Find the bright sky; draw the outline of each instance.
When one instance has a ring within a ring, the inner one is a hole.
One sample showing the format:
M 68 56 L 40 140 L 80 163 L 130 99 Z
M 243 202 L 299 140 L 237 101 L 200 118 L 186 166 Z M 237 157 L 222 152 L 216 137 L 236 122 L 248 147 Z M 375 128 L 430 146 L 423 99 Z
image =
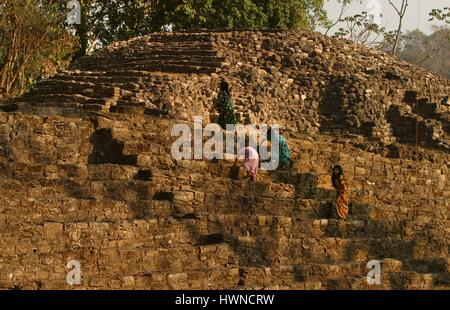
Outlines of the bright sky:
M 435 21 L 429 22 L 429 13 L 433 9 L 442 9 L 450 6 L 450 0 L 409 0 L 409 5 L 404 20 L 404 26 L 403 30 L 414 30 L 418 28 L 423 32 L 428 34 L 432 33 L 432 25 L 445 25 L 445 23 L 439 23 Z M 388 0 L 353 0 L 353 2 L 347 9 L 345 16 L 350 16 L 366 10 L 369 14 L 371 11 L 375 11 L 379 3 L 380 12 L 383 16 L 381 18 L 381 26 L 385 26 L 389 30 L 393 30 L 397 28 L 398 24 L 398 16 L 395 10 L 390 5 Z M 336 20 L 340 12 L 340 6 L 337 0 L 327 0 L 325 7 L 331 20 Z M 391 0 L 399 8 L 400 8 L 402 0 Z M 331 34 L 339 28 L 337 24 L 331 31 Z M 373 9 L 369 9 L 373 5 Z

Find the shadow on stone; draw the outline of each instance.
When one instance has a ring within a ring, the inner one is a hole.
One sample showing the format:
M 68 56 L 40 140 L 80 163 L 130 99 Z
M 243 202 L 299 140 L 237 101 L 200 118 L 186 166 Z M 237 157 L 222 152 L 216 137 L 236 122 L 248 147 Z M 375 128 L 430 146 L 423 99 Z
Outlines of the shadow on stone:
M 152 172 L 150 169 L 141 169 L 143 170 L 139 170 L 134 178 L 136 180 L 146 181 L 150 181 L 152 178 L 153 177 Z
M 137 155 L 125 155 L 123 152 L 124 146 L 122 142 L 120 142 L 113 138 L 112 134 L 112 130 L 109 128 L 102 128 L 97 130 L 92 134 L 91 139 L 91 143 L 93 144 L 93 148 L 92 152 L 89 157 L 88 162 L 90 164 L 104 164 L 108 163 L 112 164 L 131 165 L 136 165 L 137 161 Z
M 314 210 L 313 211 L 311 215 L 312 218 L 323 219 L 334 219 L 336 218 L 335 213 L 335 209 L 334 204 L 330 202 L 325 202 L 327 203 L 322 203 L 318 205 L 318 207 Z
M 349 217 L 353 219 L 365 220 L 369 220 L 370 218 L 370 212 L 369 207 L 367 204 L 363 204 L 357 203 L 350 201 L 349 206 Z
M 95 200 L 94 194 L 93 196 L 91 192 L 84 184 L 77 183 L 77 182 L 73 180 L 67 179 L 68 180 L 64 180 L 62 184 L 63 184 L 64 188 L 68 195 L 70 197 L 78 199 L 88 199 Z
M 198 238 L 197 245 L 209 245 L 218 244 L 224 242 L 224 237 L 222 233 L 213 233 L 215 234 L 203 235 L 202 235 Z
M 173 203 L 174 198 L 174 194 L 173 192 L 169 192 L 159 191 L 154 195 L 153 199 L 159 201 L 169 201 Z

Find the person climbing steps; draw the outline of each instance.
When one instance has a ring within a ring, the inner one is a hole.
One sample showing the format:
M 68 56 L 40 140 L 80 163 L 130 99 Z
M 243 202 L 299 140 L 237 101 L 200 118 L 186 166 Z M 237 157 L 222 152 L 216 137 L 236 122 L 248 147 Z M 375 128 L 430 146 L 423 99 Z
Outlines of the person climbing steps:
M 257 177 L 259 165 L 259 155 L 257 151 L 252 147 L 250 146 L 246 146 L 248 147 L 243 148 L 238 152 L 238 156 L 236 158 L 234 165 L 236 167 L 239 159 L 243 159 L 241 158 L 244 157 L 243 165 L 246 173 L 246 178 L 249 178 L 249 182 L 251 181 L 255 182 Z
M 234 125 L 236 124 L 236 120 L 234 112 L 233 102 L 230 91 L 229 85 L 223 78 L 220 85 L 220 90 L 218 98 L 216 104 L 216 109 L 218 110 L 219 114 L 218 124 L 225 130 L 227 124 Z
M 336 191 L 336 213 L 339 218 L 343 219 L 347 219 L 348 215 L 348 205 L 349 201 L 348 190 L 346 182 L 343 173 L 343 168 L 337 164 L 333 169 L 332 178 L 332 184 Z
M 291 154 L 289 148 L 286 138 L 282 135 L 276 132 L 270 127 L 267 132 L 266 136 L 267 140 L 271 142 L 272 148 L 272 160 L 278 160 L 279 164 L 278 165 L 278 170 L 286 170 L 292 168 L 293 162 L 291 158 Z M 276 151 L 275 153 L 273 146 L 278 143 L 278 155 Z

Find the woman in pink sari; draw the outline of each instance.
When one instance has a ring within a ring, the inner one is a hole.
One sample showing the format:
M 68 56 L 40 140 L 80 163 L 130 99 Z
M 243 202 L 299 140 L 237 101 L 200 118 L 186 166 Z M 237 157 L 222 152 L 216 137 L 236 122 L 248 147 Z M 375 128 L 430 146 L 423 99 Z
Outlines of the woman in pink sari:
M 235 162 L 236 166 L 237 164 L 238 159 L 242 159 L 243 157 L 244 161 L 243 164 L 245 169 L 246 175 L 249 179 L 249 181 L 256 181 L 259 165 L 259 155 L 257 151 L 252 147 L 248 146 L 249 147 L 242 148 L 239 152 Z

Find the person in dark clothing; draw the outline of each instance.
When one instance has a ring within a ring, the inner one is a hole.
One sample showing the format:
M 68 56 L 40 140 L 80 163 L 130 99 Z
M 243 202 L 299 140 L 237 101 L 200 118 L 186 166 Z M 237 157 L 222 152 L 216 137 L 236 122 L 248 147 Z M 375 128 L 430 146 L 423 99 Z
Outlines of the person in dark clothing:
M 216 107 L 219 113 L 218 124 L 224 129 L 226 129 L 226 125 L 229 124 L 236 125 L 236 120 L 234 112 L 233 101 L 230 92 L 229 85 L 223 78 L 220 85 L 220 90 L 218 98 Z

